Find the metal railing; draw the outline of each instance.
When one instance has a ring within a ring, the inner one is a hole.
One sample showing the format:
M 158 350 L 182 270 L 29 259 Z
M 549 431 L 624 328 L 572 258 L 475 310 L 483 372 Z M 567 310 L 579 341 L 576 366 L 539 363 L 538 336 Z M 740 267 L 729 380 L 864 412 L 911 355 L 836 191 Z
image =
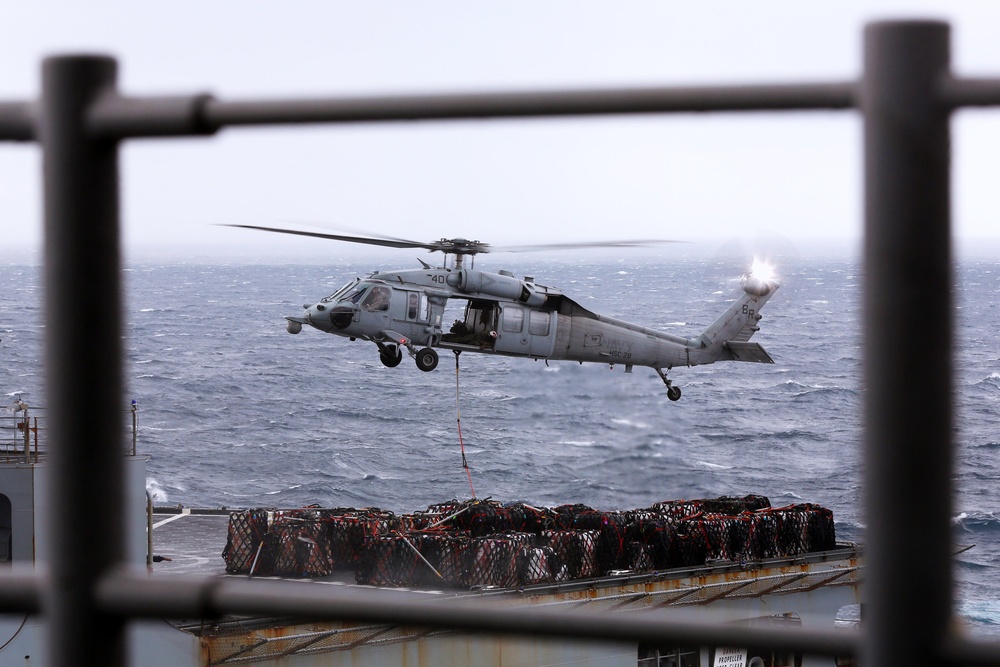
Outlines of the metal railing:
M 39 457 L 39 435 L 45 433 L 44 420 L 40 425 L 39 420 L 38 409 L 32 409 L 19 400 L 9 413 L 0 412 L 0 461 L 37 462 Z
M 225 102 L 206 95 L 136 99 L 117 92 L 115 60 L 96 56 L 54 57 L 44 61 L 40 100 L 0 103 L 0 140 L 40 142 L 43 152 L 46 296 L 60 295 L 60 320 L 87 321 L 88 327 L 70 329 L 49 321 L 46 343 L 52 450 L 51 507 L 62 508 L 50 519 L 52 552 L 77 555 L 47 563 L 47 575 L 0 578 L 0 611 L 32 611 L 46 614 L 53 666 L 75 665 L 83 656 L 98 665 L 124 665 L 124 623 L 135 617 L 215 617 L 224 613 L 267 613 L 543 635 L 665 643 L 752 646 L 859 657 L 865 665 L 1000 664 L 1000 645 L 963 637 L 954 623 L 950 554 L 953 394 L 950 199 L 950 115 L 961 106 L 1000 106 L 1000 79 L 959 79 L 950 73 L 948 24 L 929 21 L 879 22 L 865 27 L 863 76 L 857 81 L 818 84 L 667 88 L 273 101 Z M 790 111 L 810 109 L 856 109 L 863 115 L 865 187 L 864 414 L 866 553 L 866 618 L 860 634 L 658 621 L 642 617 L 404 602 L 384 593 L 244 580 L 147 578 L 125 571 L 119 415 L 87 410 L 80 396 L 122 396 L 118 164 L 121 142 L 132 138 L 211 134 L 226 126 L 677 112 Z M 929 303 L 936 304 L 935 316 L 922 319 L 921 336 L 911 336 L 909 321 Z M 67 501 L 89 496 L 88 505 Z
M 0 462 L 12 462 L 37 463 L 47 457 L 49 452 L 48 423 L 49 417 L 45 408 L 24 406 L 16 412 L 5 413 L 0 410 Z M 130 412 L 130 425 L 126 426 L 124 442 L 124 454 L 132 456 L 137 456 L 138 418 L 138 410 L 134 400 Z

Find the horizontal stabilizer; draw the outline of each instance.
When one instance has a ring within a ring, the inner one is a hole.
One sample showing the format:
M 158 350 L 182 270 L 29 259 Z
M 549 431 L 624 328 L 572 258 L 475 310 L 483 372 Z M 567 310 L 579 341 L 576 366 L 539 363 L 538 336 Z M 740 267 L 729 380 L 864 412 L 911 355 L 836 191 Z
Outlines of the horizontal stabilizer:
M 734 360 L 746 362 L 767 363 L 774 364 L 773 360 L 763 347 L 758 343 L 752 342 L 727 341 L 724 346 L 731 352 Z

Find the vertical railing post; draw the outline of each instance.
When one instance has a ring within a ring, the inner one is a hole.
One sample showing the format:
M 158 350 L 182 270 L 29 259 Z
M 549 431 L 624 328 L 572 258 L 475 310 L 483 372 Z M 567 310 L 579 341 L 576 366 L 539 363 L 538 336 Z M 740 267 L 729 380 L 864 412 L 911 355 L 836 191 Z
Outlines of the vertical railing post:
M 131 420 L 132 424 L 131 441 L 131 456 L 135 457 L 137 453 L 137 402 L 133 399 L 131 403 Z
M 51 577 L 45 600 L 51 666 L 66 667 L 83 663 L 119 667 L 125 662 L 124 620 L 101 611 L 95 600 L 95 584 L 105 572 L 121 564 L 125 554 L 121 411 L 116 409 L 123 397 L 122 385 L 118 181 L 118 142 L 94 139 L 88 132 L 88 110 L 102 93 L 114 92 L 117 75 L 116 61 L 102 56 L 51 57 L 44 62 L 39 137 L 43 150 L 45 255 L 46 389 L 51 410 L 51 457 L 48 505 L 48 570 Z
M 30 439 L 31 433 L 29 411 L 27 407 L 25 407 L 22 412 L 21 416 L 23 431 L 23 450 L 24 460 L 25 464 L 30 463 Z
M 950 548 L 952 404 L 952 277 L 950 231 L 949 112 L 937 96 L 938 85 L 949 71 L 949 28 L 939 22 L 882 22 L 866 28 L 861 104 L 864 115 L 865 219 L 864 382 L 866 537 L 866 600 L 864 665 L 939 665 L 936 653 L 948 633 L 952 611 Z

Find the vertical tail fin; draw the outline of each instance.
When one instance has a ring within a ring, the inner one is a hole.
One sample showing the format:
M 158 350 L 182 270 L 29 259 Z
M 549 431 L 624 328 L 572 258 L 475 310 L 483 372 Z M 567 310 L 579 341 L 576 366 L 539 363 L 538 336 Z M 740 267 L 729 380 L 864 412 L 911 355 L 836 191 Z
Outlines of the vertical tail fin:
M 757 343 L 749 342 L 750 337 L 759 329 L 758 324 L 761 318 L 760 310 L 780 286 L 777 282 L 764 279 L 750 273 L 744 276 L 742 283 L 742 294 L 725 312 L 696 339 L 692 342 L 691 365 L 711 363 L 720 360 L 732 360 L 765 363 L 774 363 L 769 354 Z

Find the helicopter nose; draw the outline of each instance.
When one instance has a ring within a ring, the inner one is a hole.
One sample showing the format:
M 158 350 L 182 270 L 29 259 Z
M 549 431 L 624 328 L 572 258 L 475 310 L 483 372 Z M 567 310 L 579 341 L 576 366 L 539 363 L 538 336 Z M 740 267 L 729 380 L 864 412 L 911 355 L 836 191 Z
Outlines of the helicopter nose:
M 305 311 L 305 319 L 312 325 L 322 329 L 324 323 L 319 316 L 319 310 L 317 306 L 318 305 L 306 304 L 304 305 Z

